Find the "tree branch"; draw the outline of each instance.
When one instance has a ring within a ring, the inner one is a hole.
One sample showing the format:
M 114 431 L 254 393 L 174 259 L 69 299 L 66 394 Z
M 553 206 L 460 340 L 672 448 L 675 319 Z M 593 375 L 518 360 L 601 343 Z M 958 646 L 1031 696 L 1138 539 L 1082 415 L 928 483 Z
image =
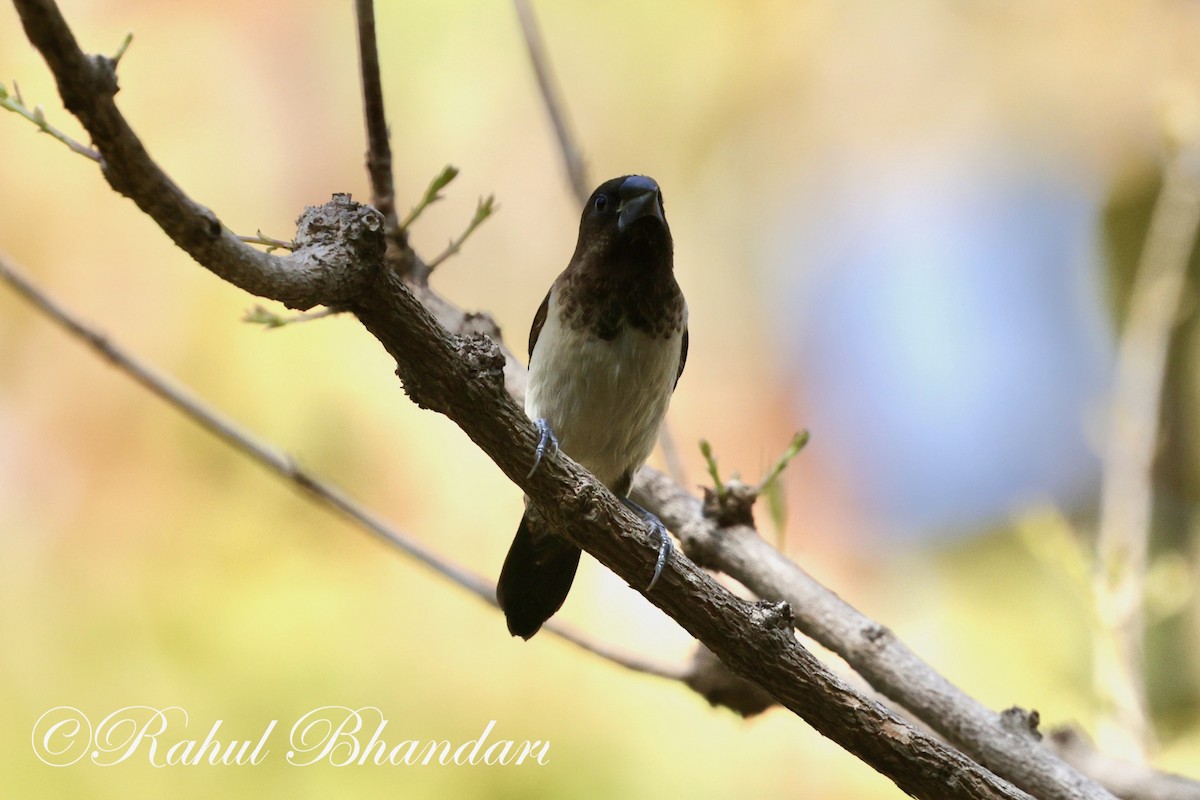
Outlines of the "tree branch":
M 786 601 L 794 609 L 797 629 L 840 656 L 872 686 L 981 763 L 1039 798 L 1076 798 L 1108 796 L 1104 791 L 1039 745 L 1038 738 L 1028 732 L 1015 732 L 1003 724 L 1000 715 L 991 711 L 946 680 L 884 626 L 866 617 L 767 543 L 754 529 L 741 525 L 721 528 L 715 521 L 704 519 L 700 501 L 659 473 L 643 469 L 634 484 L 634 501 L 656 510 L 663 522 L 679 535 L 685 552 L 699 564 L 728 574 L 758 596 Z
M 561 532 L 635 587 L 647 585 L 656 545 L 646 526 L 588 473 L 560 453 L 545 459 L 533 477 L 527 476 L 537 438 L 534 426 L 503 389 L 503 358 L 494 344 L 483 337 L 457 337 L 441 329 L 397 276 L 386 272 L 377 274 L 374 288 L 352 302 L 351 309 L 396 360 L 407 394 L 419 405 L 448 415 L 524 491 L 554 529 Z M 918 797 L 1021 797 L 1026 796 L 937 741 L 917 731 L 877 703 L 857 693 L 804 649 L 791 633 L 791 613 L 785 604 L 751 604 L 734 596 L 688 560 L 678 556 L 670 560 L 655 591 L 643 594 L 715 653 L 731 670 L 761 685 L 784 706 L 797 713 L 817 729 L 892 779 L 904 790 Z
M 1111 758 L 1100 753 L 1082 732 L 1072 727 L 1053 730 L 1048 739 L 1048 745 L 1066 761 L 1082 771 L 1094 777 L 1114 794 L 1125 800 L 1196 800 L 1200 795 L 1200 785 L 1195 781 L 1172 774 L 1156 771 L 1144 765 Z
M 414 537 L 391 526 L 336 487 L 318 478 L 298 464 L 293 457 L 261 441 L 169 378 L 132 355 L 98 330 L 67 310 L 38 286 L 21 270 L 0 254 L 0 279 L 37 310 L 72 336 L 80 339 L 116 368 L 205 430 L 269 471 L 294 485 L 319 504 L 332 510 L 395 549 L 498 609 L 494 584 L 440 554 Z M 631 654 L 597 641 L 555 620 L 550 620 L 543 628 L 586 651 L 633 671 L 679 681 L 714 681 L 715 665 L 704 665 L 706 670 L 668 666 Z
M 316 281 L 305 284 L 305 303 L 347 306 L 396 359 L 405 390 L 419 405 L 448 415 L 521 487 L 555 528 L 569 530 L 574 540 L 633 585 L 645 585 L 655 546 L 645 526 L 587 473 L 561 454 L 548 459 L 532 479 L 526 477 L 536 438 L 534 427 L 505 390 L 504 357 L 487 337 L 451 335 L 437 323 L 395 271 L 381 269 L 383 242 L 379 215 L 343 198 L 313 211 L 323 222 L 297 234 L 299 248 L 345 248 L 344 240 L 354 241 L 353 266 L 328 258 Z M 765 687 L 776 699 L 896 782 L 903 790 L 920 797 L 1023 797 L 1021 793 L 951 749 L 913 729 L 879 705 L 854 692 L 802 648 L 791 633 L 791 613 L 782 605 L 755 606 L 735 597 L 683 557 L 671 560 L 651 599 L 712 650 L 728 667 Z M 46 0 L 15 0 L 28 36 L 45 56 L 68 107 L 84 124 L 105 160 L 105 173 L 113 187 L 134 199 L 171 237 L 211 271 L 259 294 L 297 298 L 296 281 L 277 267 L 286 260 L 254 252 L 215 224 L 216 216 L 190 201 L 152 162 L 113 104 L 116 83 L 111 60 L 83 55 L 54 4 Z M 322 231 L 333 235 L 334 243 L 319 236 Z M 272 289 L 270 278 L 274 273 L 280 285 Z
M 359 252 L 351 245 L 358 236 L 352 235 L 324 253 L 302 248 L 287 256 L 268 255 L 244 244 L 224 226 L 213 212 L 190 199 L 152 160 L 113 102 L 118 89 L 114 60 L 105 56 L 83 54 L 55 3 L 18 0 L 15 4 L 29 41 L 41 52 L 55 77 L 65 107 L 83 123 L 102 159 L 101 170 L 114 190 L 134 201 L 177 245 L 219 277 L 255 295 L 273 298 L 293 308 L 306 309 L 319 304 L 336 305 L 361 291 L 367 272 L 379 259 L 368 252 Z M 381 219 L 372 210 L 357 224 L 378 227 Z M 382 243 L 367 238 L 382 256 Z
M 544 45 L 532 10 L 527 0 L 513 0 L 521 27 L 522 33 L 543 100 L 558 140 L 569 185 L 580 205 L 585 204 L 590 195 L 591 187 L 587 175 L 586 165 L 570 131 L 564 110 L 549 67 Z
M 384 216 L 385 230 L 390 233 L 399 229 L 396 209 L 388 126 L 385 117 L 373 5 L 373 0 L 356 0 L 356 11 L 360 70 L 364 107 L 365 126 L 368 138 L 366 162 L 372 190 L 372 205 Z
M 257 439 L 230 419 L 214 410 L 189 391 L 131 355 L 104 335 L 68 311 L 37 286 L 0 253 L 0 278 L 39 311 L 72 335 L 84 341 L 108 362 L 213 435 L 268 470 L 285 478 L 327 507 L 331 508 L 388 544 L 495 606 L 494 586 L 484 579 L 468 571 L 411 537 L 394 530 L 376 516 L 353 501 L 341 490 L 320 480 L 298 464 L 293 457 Z
M 455 421 L 539 507 L 548 520 L 634 586 L 646 585 L 655 544 L 640 522 L 588 474 L 564 456 L 551 457 L 531 480 L 526 478 L 536 436 L 532 425 L 509 396 L 524 384 L 519 370 L 504 369 L 514 361 L 484 336 L 453 334 L 443 329 L 430 313 L 456 324 L 456 330 L 487 330 L 495 326 L 483 317 L 465 315 L 421 286 L 409 287 L 395 271 L 381 269 L 380 216 L 345 199 L 313 210 L 323 221 L 306 236 L 296 237 L 301 249 L 333 246 L 314 229 L 321 226 L 335 239 L 357 241 L 352 248 L 342 242 L 308 281 L 296 280 L 292 259 L 267 256 L 211 231 L 216 216 L 192 202 L 153 164 L 111 102 L 116 84 L 109 61 L 80 53 L 59 13 L 48 0 L 15 0 L 31 41 L 45 54 L 69 109 L 81 119 L 104 158 L 105 173 L 113 187 L 133 198 L 168 234 L 204 266 L 249 291 L 297 305 L 335 304 L 352 310 L 396 360 L 406 390 L 418 405 L 440 411 Z M 791 634 L 792 618 L 786 603 L 750 604 L 731 595 L 687 559 L 676 556 L 649 599 L 674 618 L 736 672 L 762 685 L 781 703 L 918 797 L 1026 797 L 955 751 L 917 731 L 868 698 L 854 692 L 804 649 Z M 1062 764 L 1053 762 L 1039 774 L 1043 783 L 1064 782 L 1037 796 L 1075 798 L 1110 796 Z M 659 514 L 689 542 L 688 532 L 707 523 L 677 496 L 665 498 Z M 893 641 L 883 627 L 852 615 L 848 629 L 857 632 L 857 649 L 867 653 Z M 759 581 L 760 595 L 769 597 L 785 572 Z M 737 549 L 723 555 L 734 563 L 721 567 L 735 574 Z M 763 569 L 789 563 L 776 553 Z M 643 482 L 666 479 L 645 471 Z M 241 249 L 266 260 L 249 259 Z
M 1145 628 L 1143 609 L 1153 498 L 1151 478 L 1158 447 L 1160 407 L 1172 331 L 1183 303 L 1187 267 L 1200 223 L 1200 148 L 1189 141 L 1169 158 L 1133 283 L 1125 325 L 1118 344 L 1114 391 L 1105 441 L 1101 510 L 1093 588 L 1100 629 L 1094 649 L 1095 684 L 1109 711 L 1100 741 L 1142 759 L 1152 734 L 1147 716 L 1142 657 Z
M 387 241 L 386 256 L 388 263 L 402 273 L 424 281 L 428 276 L 428 271 L 408 245 L 407 230 L 399 220 L 396 206 L 389 127 L 387 123 L 383 99 L 373 0 L 356 0 L 357 33 L 365 125 L 368 142 L 366 165 L 372 189 L 372 205 L 382 214 L 385 237 Z

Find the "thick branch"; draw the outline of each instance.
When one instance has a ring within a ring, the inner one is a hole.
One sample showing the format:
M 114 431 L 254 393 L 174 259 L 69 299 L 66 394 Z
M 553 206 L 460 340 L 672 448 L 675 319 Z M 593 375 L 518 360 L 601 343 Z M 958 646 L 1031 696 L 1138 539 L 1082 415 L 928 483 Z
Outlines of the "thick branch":
M 83 54 L 55 3 L 36 0 L 14 0 L 28 38 L 43 55 L 55 77 L 65 107 L 82 122 L 102 158 L 102 172 L 114 190 L 130 198 L 167 233 L 176 244 L 223 279 L 255 295 L 276 299 L 291 307 L 306 309 L 318 304 L 335 305 L 360 292 L 368 262 L 360 258 L 341 258 L 333 269 L 317 254 L 301 250 L 284 257 L 265 254 L 242 243 L 210 210 L 190 199 L 151 158 L 113 102 L 118 89 L 114 60 L 105 56 Z
M 561 454 L 547 459 L 532 478 L 526 477 L 537 438 L 534 426 L 504 390 L 503 356 L 489 339 L 455 337 L 442 330 L 402 282 L 390 272 L 378 273 L 374 288 L 350 307 L 396 360 L 406 391 L 418 405 L 444 413 L 456 422 L 538 506 L 550 523 L 635 587 L 647 584 L 656 546 L 645 526 L 587 473 Z M 670 561 L 656 590 L 645 595 L 705 645 L 737 673 L 752 680 L 823 733 L 894 780 L 904 790 L 918 797 L 1022 797 L 1026 796 L 942 744 L 918 732 L 878 704 L 854 691 L 803 648 L 791 633 L 791 613 L 785 604 L 751 604 L 734 596 L 689 561 L 678 556 Z
M 893 700 L 983 764 L 1039 798 L 1074 799 L 1109 796 L 1104 790 L 1048 752 L 1030 732 L 1015 731 L 1002 723 L 1001 716 L 991 711 L 946 680 L 884 626 L 865 616 L 817 581 L 746 526 L 719 527 L 715 521 L 703 519 L 700 501 L 660 473 L 643 469 L 634 485 L 634 500 L 657 511 L 663 521 L 680 536 L 685 552 L 700 565 L 727 573 L 760 597 L 786 601 L 795 611 L 797 629 L 842 657 L 880 693 Z
M 57 10 L 46 0 L 15 0 L 31 40 L 44 52 L 69 107 L 82 121 L 105 158 L 105 171 L 114 187 L 131 197 L 201 264 L 245 289 L 295 305 L 327 304 L 350 307 L 397 360 L 399 373 L 414 401 L 452 417 L 539 506 L 548 519 L 634 586 L 646 585 L 654 545 L 645 529 L 602 487 L 566 458 L 551 458 L 532 480 L 525 478 L 535 438 L 532 425 L 505 392 L 505 359 L 488 339 L 448 335 L 393 272 L 381 270 L 374 252 L 380 239 L 362 217 L 348 227 L 371 245 L 351 265 L 328 261 L 314 280 L 298 282 L 292 260 L 268 257 L 212 232 L 215 216 L 189 200 L 151 161 L 111 102 L 116 89 L 110 62 L 80 54 Z M 737 672 L 764 686 L 775 698 L 918 797 L 1012 797 L 1025 796 L 945 746 L 916 731 L 872 701 L 851 691 L 797 643 L 790 631 L 790 615 L 782 605 L 753 606 L 733 596 L 685 559 L 677 556 L 649 599 L 677 620 Z M 1106 797 L 1105 793 L 1081 779 L 1068 781 L 1069 791 L 1046 797 Z M 688 525 L 702 524 L 694 509 Z M 1053 769 L 1043 779 L 1054 780 Z

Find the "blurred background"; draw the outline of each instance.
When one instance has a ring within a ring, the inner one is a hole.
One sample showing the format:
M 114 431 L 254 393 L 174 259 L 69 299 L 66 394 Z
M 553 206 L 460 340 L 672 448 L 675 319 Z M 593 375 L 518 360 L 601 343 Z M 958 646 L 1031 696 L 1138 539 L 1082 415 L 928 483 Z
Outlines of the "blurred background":
M 1123 756 L 1104 682 L 1092 678 L 1100 629 L 1090 593 L 1117 341 L 1171 138 L 1195 116 L 1200 79 L 1200 5 L 1178 2 L 631 2 L 534 4 L 593 182 L 636 171 L 661 182 L 676 243 L 677 274 L 691 305 L 691 354 L 670 415 L 690 484 L 707 480 L 696 442 L 710 440 L 723 472 L 758 481 L 800 427 L 813 439 L 785 475 L 783 520 L 759 512 L 761 532 L 842 597 L 891 628 L 951 680 L 992 708 L 1037 707 L 1046 726 L 1075 723 Z M 743 721 L 677 685 L 627 672 L 548 635 L 510 640 L 500 614 L 328 513 L 201 431 L 0 288 L 0 783 L 6 796 L 105 798 L 245 796 L 728 797 L 897 798 L 899 790 L 784 711 Z M 495 577 L 522 510 L 520 494 L 453 424 L 407 401 L 384 351 L 352 318 L 331 318 L 268 332 L 240 320 L 257 301 L 196 266 L 82 159 L 13 114 L 0 114 L 0 248 L 70 309 L 400 527 L 476 572 Z M 352 3 L 65 1 L 62 8 L 86 51 L 114 53 L 126 30 L 136 35 L 120 66 L 119 104 L 159 164 L 234 230 L 290 239 L 300 210 L 342 191 L 367 200 Z M 378 28 L 402 213 L 447 162 L 463 172 L 411 231 L 417 251 L 431 258 L 467 225 L 479 196 L 494 193 L 500 209 L 432 279 L 436 289 L 464 308 L 490 311 L 518 351 L 542 295 L 573 250 L 578 214 L 509 3 L 380 2 Z M 494 738 L 550 740 L 548 767 L 288 767 L 279 749 L 259 767 L 156 770 L 146 765 L 46 767 L 29 750 L 33 721 L 52 706 L 75 705 L 95 720 L 125 705 L 183 706 L 197 738 L 218 718 L 229 737 L 248 737 L 325 704 L 382 708 L 392 738 L 469 740 L 495 719 Z M 1199 433 L 1194 253 L 1163 394 L 1147 584 L 1147 755 L 1156 766 L 1200 774 Z M 603 640 L 671 664 L 690 657 L 689 638 L 628 587 L 587 559 L 561 617 Z M 0 6 L 0 80 L 81 139 L 11 7 Z

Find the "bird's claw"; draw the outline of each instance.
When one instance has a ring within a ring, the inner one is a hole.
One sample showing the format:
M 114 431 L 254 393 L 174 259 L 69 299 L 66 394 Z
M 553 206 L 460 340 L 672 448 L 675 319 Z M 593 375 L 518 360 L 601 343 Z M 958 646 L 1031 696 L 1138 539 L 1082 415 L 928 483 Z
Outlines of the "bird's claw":
M 647 586 L 646 591 L 653 589 L 660 577 L 673 550 L 673 544 L 665 526 L 657 516 L 638 505 L 628 498 L 623 498 L 623 503 L 638 515 L 651 529 L 659 538 L 659 546 L 655 566 L 651 580 Z
M 540 418 L 534 421 L 539 434 L 539 439 L 535 451 L 535 456 L 533 464 L 526 478 L 532 477 L 539 465 L 549 446 L 552 446 L 554 451 L 558 451 L 559 447 L 559 442 L 548 422 L 545 418 Z

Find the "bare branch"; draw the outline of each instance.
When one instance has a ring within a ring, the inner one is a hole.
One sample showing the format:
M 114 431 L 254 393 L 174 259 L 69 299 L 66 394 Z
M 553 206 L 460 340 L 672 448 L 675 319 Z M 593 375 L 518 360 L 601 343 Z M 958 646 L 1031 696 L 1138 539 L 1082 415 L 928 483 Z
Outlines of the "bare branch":
M 593 639 L 558 621 L 552 619 L 543 625 L 543 630 L 548 630 L 586 651 L 601 658 L 635 672 L 676 681 L 687 682 L 695 671 L 683 666 L 669 666 L 652 660 L 611 646 Z
M 350 308 L 396 360 L 407 393 L 420 405 L 446 414 L 460 426 L 531 499 L 548 521 L 634 586 L 644 586 L 657 544 L 642 524 L 588 474 L 563 455 L 552 456 L 531 480 L 526 475 L 537 436 L 533 426 L 508 395 L 524 384 L 510 357 L 484 336 L 450 334 L 434 319 L 453 319 L 457 330 L 490 330 L 495 325 L 477 316 L 464 315 L 420 285 L 410 286 L 397 271 L 382 269 L 380 217 L 345 198 L 314 210 L 328 225 L 301 227 L 300 247 L 330 247 L 329 238 L 357 243 L 325 268 L 315 288 L 311 280 L 302 286 L 278 265 L 294 269 L 290 257 L 247 261 L 245 245 L 210 230 L 217 218 L 185 197 L 150 160 L 111 102 L 116 83 L 106 59 L 83 56 L 50 0 L 15 0 L 31 40 L 45 54 L 69 109 L 81 119 L 104 156 L 109 182 L 132 198 L 203 265 L 240 286 L 277 299 L 296 298 Z M 762 685 L 774 698 L 917 797 L 1026 797 L 954 750 L 914 729 L 870 699 L 851 690 L 794 639 L 789 603 L 749 603 L 733 596 L 683 556 L 675 556 L 649 599 L 707 646 L 735 672 Z M 953 714 L 945 725 L 958 740 L 995 737 L 996 743 L 982 747 L 988 763 L 1039 789 L 1039 798 L 1103 798 L 1111 796 L 1039 748 L 1021 744 L 1028 737 L 996 726 L 995 715 L 982 708 L 982 718 Z M 657 506 L 643 502 L 682 534 L 685 546 L 741 580 L 737 560 L 755 554 L 752 529 L 709 530 L 695 499 L 653 471 L 644 471 L 638 488 L 663 480 L 668 490 Z M 880 662 L 908 651 L 883 628 L 845 606 L 842 620 L 827 623 L 847 632 L 847 649 L 858 651 L 856 667 L 875 684 Z M 805 589 L 785 586 L 799 569 L 772 550 L 773 556 L 760 555 L 761 578 L 742 582 L 764 597 L 804 596 Z M 934 725 L 962 695 L 933 672 L 941 683 L 917 684 L 931 696 L 916 699 L 914 711 Z M 727 549 L 701 536 L 739 543 Z M 1012 762 L 1032 749 L 1034 758 L 1015 766 Z M 913 654 L 904 666 L 926 667 Z M 328 238 L 316 235 L 316 226 L 328 231 Z
M 658 444 L 663 457 L 667 473 L 676 483 L 686 486 L 690 484 L 685 466 L 668 417 L 661 425 L 658 438 Z
M 646 527 L 589 474 L 561 455 L 550 458 L 532 479 L 525 478 L 537 435 L 532 424 L 505 390 L 504 357 L 488 338 L 452 336 L 438 325 L 395 270 L 382 269 L 380 218 L 343 198 L 311 212 L 323 219 L 322 225 L 302 225 L 296 241 L 316 247 L 334 247 L 318 233 L 352 241 L 360 252 L 352 266 L 326 262 L 356 273 L 347 283 L 358 291 L 355 298 L 332 297 L 306 288 L 305 300 L 328 305 L 347 305 L 396 360 L 406 391 L 419 405 L 444 413 L 456 422 L 532 500 L 554 528 L 570 531 L 575 541 L 632 584 L 642 586 L 655 546 Z M 675 557 L 649 598 L 701 641 L 736 672 L 763 685 L 779 701 L 917 797 L 1024 797 L 1021 793 L 951 749 L 913 729 L 879 705 L 846 686 L 795 640 L 786 606 L 755 606 L 735 597 L 681 556 Z M 223 229 L 215 230 L 213 214 L 195 205 L 153 164 L 111 101 L 115 85 L 110 60 L 84 57 L 58 11 L 49 0 L 15 0 L 28 36 L 47 58 L 68 108 L 80 118 L 105 157 L 110 183 L 131 196 L 192 255 L 216 273 L 270 295 L 267 266 L 286 260 L 254 252 Z M 295 282 L 287 274 L 279 276 L 280 292 L 294 298 Z
M 577 200 L 582 205 L 586 203 L 590 195 L 591 189 L 586 167 L 579 149 L 575 143 L 566 120 L 566 114 L 553 79 L 545 49 L 534 14 L 527 0 L 513 0 L 528 52 L 545 106 L 555 130 L 563 159 L 568 181 Z
M 408 395 L 420 406 L 446 414 L 525 492 L 548 523 L 635 587 L 646 585 L 658 544 L 646 526 L 592 476 L 559 452 L 545 459 L 532 479 L 527 475 L 538 437 L 535 427 L 504 390 L 503 356 L 489 339 L 452 336 L 440 328 L 395 274 L 381 271 L 372 289 L 353 301 L 352 310 L 396 360 Z M 642 593 L 715 653 L 734 672 L 758 683 L 782 704 L 919 798 L 1022 797 L 1027 796 L 941 743 L 913 729 L 878 703 L 854 691 L 800 645 L 791 632 L 791 613 L 786 604 L 751 604 L 733 595 L 684 557 L 671 558 L 655 591 Z
M 1125 326 L 1118 345 L 1114 393 L 1105 445 L 1101 513 L 1093 587 L 1101 631 L 1097 638 L 1094 658 L 1095 684 L 1114 716 L 1101 734 L 1114 745 L 1143 757 L 1152 735 L 1147 716 L 1142 660 L 1144 630 L 1143 605 L 1153 498 L 1151 479 L 1158 443 L 1158 420 L 1171 333 L 1180 311 L 1188 261 L 1195 244 L 1200 214 L 1200 149 L 1193 144 L 1182 148 L 1167 163 L 1162 187 L 1152 213 L 1149 231 L 1134 279 Z
M 1153 770 L 1144 765 L 1109 757 L 1098 752 L 1085 734 L 1073 727 L 1052 730 L 1048 738 L 1048 746 L 1067 762 L 1094 778 L 1122 800 L 1197 800 L 1200 796 L 1200 783 L 1180 776 Z
M 84 342 L 123 373 L 201 427 L 269 471 L 295 485 L 321 505 L 331 509 L 409 557 L 497 608 L 494 584 L 446 558 L 413 537 L 388 525 L 339 489 L 299 467 L 294 458 L 261 441 L 156 370 L 148 366 L 62 306 L 0 254 L 0 278 L 47 318 Z M 554 619 L 543 628 L 592 654 L 632 671 L 687 683 L 713 702 L 728 705 L 743 714 L 765 709 L 763 696 L 754 684 L 746 686 L 732 678 L 717 659 L 702 648 L 691 667 L 670 666 L 606 645 Z M 749 707 L 733 693 L 752 696 L 756 705 Z
M 356 0 L 357 33 L 365 124 L 368 140 L 366 163 L 372 189 L 372 205 L 383 215 L 385 233 L 389 238 L 401 237 L 396 244 L 403 246 L 403 232 L 397 218 L 388 127 L 384 107 L 374 13 L 373 0 Z
M 319 479 L 298 465 L 294 458 L 259 440 L 167 377 L 130 354 L 103 334 L 68 311 L 30 280 L 23 272 L 0 255 L 0 278 L 36 309 L 73 336 L 82 340 L 116 368 L 201 427 L 269 471 L 298 487 L 319 504 L 335 511 L 355 525 L 496 608 L 495 584 L 448 559 L 410 535 L 390 526 L 335 486 Z M 635 672 L 681 681 L 691 678 L 695 671 L 680 667 L 671 667 L 631 654 L 597 641 L 553 619 L 543 628 L 584 650 Z
M 1020 735 L 1002 724 L 1000 716 L 955 687 L 882 625 L 868 618 L 814 579 L 759 536 L 754 529 L 741 525 L 722 527 L 703 516 L 700 501 L 658 472 L 644 468 L 636 478 L 633 495 L 636 502 L 655 511 L 665 524 L 679 535 L 686 553 L 699 564 L 728 574 L 759 597 L 786 601 L 793 609 L 797 629 L 844 659 L 879 692 L 900 705 L 979 762 L 1037 797 L 1061 800 L 1111 796 L 1107 792 L 1048 752 L 1033 736 Z
M 42 54 L 53 73 L 65 107 L 83 123 L 102 159 L 102 172 L 115 191 L 133 200 L 183 250 L 223 279 L 255 295 L 271 297 L 291 307 L 305 309 L 317 304 L 333 304 L 361 291 L 366 272 L 382 258 L 383 248 L 376 242 L 377 255 L 352 246 L 314 253 L 303 248 L 288 256 L 272 256 L 245 245 L 210 210 L 193 201 L 153 161 L 114 103 L 117 85 L 114 59 L 103 56 L 88 56 L 81 51 L 55 3 L 43 1 L 14 0 L 27 37 Z M 359 218 L 362 225 L 381 224 L 373 211 Z M 362 242 L 372 243 L 371 237 L 361 237 Z M 352 245 L 352 238 L 341 244 Z
M 206 430 L 265 468 L 288 479 L 324 505 L 330 507 L 388 544 L 486 600 L 494 604 L 494 587 L 484 579 L 469 572 L 414 539 L 392 529 L 373 514 L 352 501 L 344 492 L 318 479 L 296 463 L 294 458 L 262 442 L 210 407 L 186 389 L 130 355 L 103 335 L 66 310 L 0 255 L 0 278 L 31 304 L 75 337 L 80 338 L 114 366 Z

